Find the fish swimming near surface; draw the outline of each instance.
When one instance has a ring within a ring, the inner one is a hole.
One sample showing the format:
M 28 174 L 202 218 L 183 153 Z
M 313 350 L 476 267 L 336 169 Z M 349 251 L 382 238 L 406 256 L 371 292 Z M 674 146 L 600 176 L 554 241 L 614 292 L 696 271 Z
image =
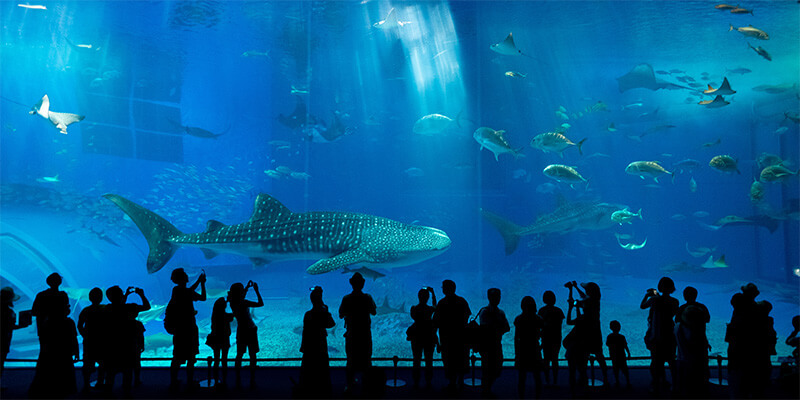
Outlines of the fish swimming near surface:
M 36 179 L 36 182 L 43 183 L 57 183 L 61 182 L 59 178 L 59 174 L 54 175 L 56 176 L 48 177 L 47 176 L 41 177 Z
M 657 184 L 658 182 L 658 177 L 663 174 L 667 174 L 671 175 L 673 184 L 674 182 L 675 176 L 674 172 L 668 171 L 661 166 L 658 161 L 634 161 L 627 166 L 625 170 L 627 174 L 639 176 L 642 180 L 647 176 L 652 177 Z
M 400 21 L 397 16 L 395 9 L 391 8 L 386 17 L 382 20 L 373 24 L 373 27 L 384 30 L 388 30 L 391 29 L 405 26 L 407 24 L 411 23 L 411 21 Z
M 559 182 L 566 183 L 573 187 L 573 183 L 588 182 L 585 178 L 580 175 L 575 167 L 558 164 L 551 164 L 544 168 L 543 173 L 546 176 Z
M 710 159 L 709 166 L 718 171 L 725 173 L 731 173 L 735 172 L 738 174 L 742 174 L 738 169 L 738 164 L 736 159 L 729 155 L 718 155 Z
M 216 134 L 207 130 L 202 128 L 189 126 L 185 126 L 178 124 L 183 132 L 188 135 L 200 138 L 215 139 L 224 134 L 225 133 Z
M 637 213 L 633 213 L 626 208 L 625 209 L 616 211 L 610 216 L 612 220 L 619 223 L 620 226 L 624 223 L 632 224 L 631 219 L 635 217 L 639 217 L 643 221 L 642 213 L 642 209 L 640 208 Z
M 726 71 L 727 73 L 743 75 L 752 72 L 751 70 L 747 68 L 739 67 L 740 68 L 731 69 L 727 69 Z
M 640 244 L 630 243 L 624 244 L 620 241 L 619 237 L 617 237 L 617 241 L 619 246 L 624 249 L 627 250 L 637 250 L 645 247 L 647 242 L 647 238 Z
M 748 9 L 740 7 L 737 7 L 729 11 L 733 14 L 749 14 L 754 15 L 753 10 Z
M 732 10 L 737 8 L 739 6 L 734 6 L 726 4 L 717 4 L 719 5 L 715 5 L 715 8 L 719 10 Z
M 539 149 L 545 152 L 554 152 L 559 154 L 559 156 L 563 158 L 563 151 L 571 146 L 575 146 L 581 155 L 583 154 L 581 148 L 586 139 L 585 138 L 576 143 L 573 142 L 562 133 L 556 132 L 547 132 L 535 136 L 530 143 L 531 147 Z
M 793 172 L 780 164 L 765 167 L 760 173 L 760 180 L 764 182 L 769 182 L 780 183 L 784 182 L 792 176 L 796 176 L 800 171 Z
M 491 50 L 503 55 L 517 56 L 520 55 L 529 56 L 521 51 L 522 50 L 517 49 L 513 38 L 513 34 L 509 33 L 503 41 L 490 45 Z
M 721 108 L 731 103 L 727 101 L 721 96 L 723 95 L 718 95 L 712 100 L 706 100 L 698 102 L 699 105 L 703 105 L 707 107 L 708 108 Z M 710 84 L 709 87 L 711 87 Z
M 517 158 L 525 155 L 521 153 L 522 148 L 514 149 L 510 145 L 504 136 L 505 130 L 496 130 L 486 127 L 480 127 L 474 132 L 473 137 L 481 146 L 481 150 L 485 148 L 494 154 L 496 161 L 499 161 L 499 155 L 508 153 Z
M 749 48 L 753 49 L 756 53 L 765 59 L 772 62 L 772 58 L 770 54 L 764 49 L 760 46 L 754 47 L 748 42 L 748 44 Z
M 261 57 L 270 58 L 269 50 L 263 52 L 251 50 L 250 51 L 246 51 L 242 53 L 243 58 L 244 57 Z
M 769 40 L 769 35 L 764 31 L 754 27 L 751 24 L 746 27 L 739 27 L 737 28 L 730 24 L 729 32 L 735 30 L 748 37 L 751 37 L 762 40 Z
M 196 247 L 201 249 L 207 258 L 213 258 L 219 253 L 232 253 L 249 257 L 254 264 L 259 265 L 274 261 L 305 259 L 319 259 L 306 270 L 309 274 L 320 274 L 358 263 L 374 264 L 389 267 L 409 265 L 420 262 L 440 254 L 449 248 L 451 242 L 446 233 L 439 229 L 407 224 L 376 216 L 346 212 L 315 212 L 293 213 L 276 199 L 266 194 L 257 195 L 255 209 L 249 221 L 234 225 L 225 225 L 219 221 L 209 220 L 205 231 L 200 233 L 184 234 L 162 217 L 119 195 L 105 194 L 105 198 L 113 202 L 128 215 L 141 231 L 148 243 L 150 249 L 146 265 L 149 273 L 155 273 L 167 263 L 179 247 Z
M 46 6 L 42 5 L 38 5 L 22 4 L 18 4 L 19 7 L 27 9 L 46 10 L 47 10 Z
M 719 88 L 715 89 L 709 84 L 708 89 L 703 91 L 704 94 L 731 95 L 737 92 L 732 89 L 726 77 L 724 77 L 723 81 Z
M 344 267 L 342 271 L 343 274 L 350 273 L 359 273 L 363 276 L 371 279 L 374 281 L 385 276 L 386 275 L 376 271 L 363 266 L 359 268 L 352 268 Z
M 395 308 L 390 306 L 388 299 L 388 297 L 384 297 L 384 299 L 381 305 L 377 306 L 376 313 L 378 315 L 383 315 L 397 313 L 405 313 L 405 303 L 403 302 L 400 306 Z
M 455 127 L 461 127 L 457 119 L 453 119 L 441 114 L 430 114 L 422 117 L 416 121 L 413 127 L 413 132 L 416 134 L 430 136 L 442 134 L 442 133 Z
M 85 116 L 76 114 L 56 112 L 50 111 L 50 103 L 48 95 L 46 93 L 36 105 L 34 105 L 29 113 L 31 115 L 39 115 L 48 120 L 63 134 L 67 134 L 67 127 L 71 124 L 84 120 Z
M 540 234 L 555 233 L 564 234 L 570 232 L 584 230 L 601 230 L 610 228 L 618 224 L 610 218 L 614 212 L 627 207 L 623 205 L 605 203 L 585 202 L 567 202 L 560 198 L 558 207 L 552 212 L 539 216 L 534 223 L 528 226 L 520 226 L 496 214 L 482 209 L 481 213 L 488 222 L 498 230 L 505 242 L 505 254 L 512 254 L 517 248 L 520 237 L 533 234 Z

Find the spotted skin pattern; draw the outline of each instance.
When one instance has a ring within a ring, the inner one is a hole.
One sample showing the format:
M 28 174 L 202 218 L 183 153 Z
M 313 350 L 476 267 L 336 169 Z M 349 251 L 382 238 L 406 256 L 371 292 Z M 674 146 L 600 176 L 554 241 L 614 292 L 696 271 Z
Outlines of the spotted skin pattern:
M 210 219 L 204 232 L 189 234 L 182 233 L 163 218 L 139 205 L 118 195 L 108 194 L 105 197 L 113 202 L 129 215 L 142 232 L 150 245 L 147 267 L 150 273 L 154 273 L 166 264 L 178 247 L 199 247 L 209 259 L 220 253 L 232 253 L 247 256 L 257 265 L 275 261 L 298 259 L 320 259 L 306 270 L 311 274 L 325 273 L 356 263 L 378 264 L 389 267 L 413 264 L 440 254 L 450 246 L 450 238 L 440 229 L 405 224 L 385 218 L 365 214 L 342 212 L 319 212 L 293 213 L 276 199 L 264 193 L 257 197 L 254 212 L 249 221 L 234 225 L 227 225 Z

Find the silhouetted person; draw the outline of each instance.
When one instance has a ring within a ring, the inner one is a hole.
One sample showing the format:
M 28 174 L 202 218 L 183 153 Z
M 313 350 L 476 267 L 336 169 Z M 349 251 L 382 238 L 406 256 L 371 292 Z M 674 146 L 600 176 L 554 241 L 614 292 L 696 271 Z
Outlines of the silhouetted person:
M 697 305 L 689 305 L 681 310 L 680 314 L 676 316 L 677 323 L 675 327 L 675 334 L 677 345 L 677 363 L 676 368 L 678 376 L 676 380 L 676 388 L 678 393 L 687 398 L 698 398 L 707 397 L 707 385 L 709 377 L 708 362 L 708 350 L 709 346 L 705 331 L 705 323 L 707 316 L 707 310 Z
M 207 337 L 206 344 L 213 349 L 213 373 L 215 384 L 220 383 L 223 385 L 227 385 L 227 379 L 228 355 L 230 347 L 231 326 L 230 325 L 234 318 L 234 314 L 226 312 L 227 304 L 225 297 L 220 297 L 215 302 L 212 310 L 211 321 L 211 331 Z M 220 368 L 222 371 L 222 377 L 220 381 Z
M 326 398 L 331 396 L 331 382 L 326 329 L 333 328 L 336 324 L 322 298 L 323 291 L 321 287 L 315 286 L 312 290 L 310 296 L 312 308 L 304 314 L 302 339 L 300 351 L 303 355 L 300 370 L 300 387 L 302 391 L 302 397 L 309 398 Z
M 584 389 L 587 385 L 587 365 L 589 352 L 588 345 L 585 340 L 588 330 L 586 321 L 577 302 L 574 298 L 572 289 L 577 286 L 574 282 L 568 282 L 565 286 L 569 288 L 568 303 L 568 309 L 566 317 L 566 324 L 573 326 L 572 330 L 563 338 L 563 345 L 565 349 L 565 358 L 567 359 L 569 374 L 569 384 L 571 395 L 575 397 L 578 389 Z M 573 317 L 573 309 L 575 312 L 575 317 Z
M 797 363 L 800 344 L 800 315 L 797 315 L 792 318 L 792 323 L 793 329 L 791 333 L 787 337 L 785 344 L 793 348 L 791 356 L 795 359 L 796 364 Z
M 186 363 L 187 384 L 191 390 L 198 385 L 194 381 L 194 364 L 196 360 L 196 356 L 199 352 L 199 334 L 195 316 L 196 312 L 194 308 L 193 301 L 206 301 L 206 276 L 204 272 L 200 274 L 196 282 L 192 286 L 187 287 L 189 279 L 183 268 L 175 268 L 171 274 L 171 279 L 175 286 L 172 291 L 171 298 L 167 307 L 165 319 L 170 319 L 173 335 L 173 356 L 170 367 L 170 387 L 173 391 L 179 387 L 178 374 L 181 364 Z M 201 293 L 195 292 L 200 285 Z
M 765 300 L 756 303 L 756 326 L 758 330 L 757 342 L 753 343 L 755 347 L 755 356 L 753 362 L 756 374 L 755 383 L 753 393 L 754 397 L 759 398 L 763 398 L 767 388 L 770 384 L 772 372 L 771 356 L 776 354 L 777 334 L 774 328 L 774 319 L 769 315 L 772 309 L 771 303 Z
M 345 340 L 347 361 L 346 368 L 346 392 L 353 387 L 356 372 L 366 373 L 371 365 L 372 348 L 371 325 L 370 315 L 376 315 L 377 307 L 371 296 L 362 292 L 365 281 L 362 275 L 356 272 L 349 280 L 353 290 L 350 294 L 345 295 L 339 309 L 339 318 L 343 318 L 345 322 Z
M 514 319 L 515 332 L 514 336 L 515 354 L 515 366 L 518 371 L 518 394 L 520 398 L 524 398 L 527 375 L 529 372 L 533 374 L 535 385 L 535 395 L 538 399 L 541 394 L 542 353 L 539 341 L 541 337 L 544 324 L 543 320 L 536 312 L 536 303 L 533 297 L 529 296 L 525 296 L 521 302 L 522 313 Z
M 20 329 L 28 326 L 18 323 L 16 314 L 13 309 L 13 302 L 20 298 L 15 293 L 12 287 L 3 287 L 0 291 L 0 380 L 4 369 L 4 364 L 9 352 L 14 330 Z
M 544 306 L 539 309 L 538 314 L 543 320 L 543 325 L 541 342 L 544 364 L 544 377 L 547 384 L 551 382 L 548 371 L 552 371 L 552 383 L 557 385 L 558 369 L 558 358 L 561 347 L 562 335 L 562 324 L 565 318 L 563 310 L 556 306 L 556 295 L 550 290 L 544 292 L 543 297 Z
M 228 297 L 233 314 L 237 322 L 236 341 L 237 339 L 237 353 L 235 361 L 235 368 L 237 385 L 241 385 L 241 370 L 242 360 L 245 353 L 249 353 L 250 386 L 256 385 L 255 375 L 257 364 L 257 355 L 259 348 L 257 328 L 252 318 L 251 309 L 264 306 L 264 302 L 258 289 L 258 284 L 250 280 L 245 286 L 238 282 L 231 285 Z M 252 286 L 257 297 L 257 302 L 246 299 L 247 291 Z
M 602 373 L 604 385 L 609 385 L 607 373 L 607 367 L 603 351 L 603 338 L 600 319 L 600 304 L 601 294 L 599 286 L 594 282 L 586 282 L 579 285 L 581 286 L 574 286 L 581 297 L 578 301 L 578 306 L 582 308 L 583 312 L 583 321 L 586 325 L 585 336 L 585 341 L 589 354 L 595 356 L 600 367 Z M 584 288 L 585 292 L 581 291 L 580 287 Z
M 75 377 L 74 364 L 79 358 L 79 347 L 75 322 L 65 315 L 51 317 L 48 323 L 54 331 L 50 340 L 50 347 L 49 354 L 46 360 L 40 360 L 41 366 L 37 364 L 36 372 L 31 385 L 30 397 L 63 398 L 75 393 L 77 388 Z
M 484 395 L 489 395 L 494 381 L 499 377 L 502 370 L 503 359 L 502 342 L 502 336 L 511 330 L 508 321 L 504 312 L 498 307 L 501 300 L 501 290 L 497 288 L 491 288 L 487 292 L 488 305 L 483 308 L 478 314 L 478 319 L 482 332 L 480 347 L 482 376 L 482 390 Z
M 63 346 L 69 339 L 68 325 L 71 321 L 74 330 L 74 320 L 66 321 L 70 308 L 66 292 L 58 290 L 63 280 L 58 273 L 52 273 L 45 279 L 49 288 L 37 294 L 32 307 L 32 315 L 36 317 L 37 330 L 40 346 L 40 350 L 35 373 L 30 392 L 31 397 L 62 397 L 72 393 L 70 389 L 75 387 L 73 370 L 72 375 L 72 384 L 67 383 L 69 373 L 65 367 L 66 359 L 69 363 L 70 370 L 72 370 L 72 365 L 70 353 L 70 346 Z
M 136 319 L 139 312 L 146 311 L 151 308 L 150 304 L 142 289 L 130 287 L 123 293 L 122 289 L 118 286 L 112 286 L 106 290 L 106 296 L 110 303 L 104 308 L 107 340 L 106 356 L 106 387 L 109 392 L 113 389 L 114 380 L 117 373 L 122 374 L 122 387 L 126 393 L 130 392 L 133 376 L 133 371 L 139 358 L 138 336 L 142 334 L 139 327 L 139 323 Z M 128 296 L 135 292 L 142 300 L 142 305 L 127 302 Z
M 664 368 L 664 363 L 668 363 L 674 381 L 676 377 L 675 370 L 676 341 L 674 331 L 674 323 L 673 319 L 679 307 L 678 300 L 670 296 L 675 290 L 674 282 L 669 277 L 662 277 L 658 283 L 658 289 L 648 289 L 640 305 L 640 309 L 649 309 L 648 328 L 645 338 L 645 344 L 651 355 L 650 369 L 652 380 L 651 387 L 654 393 L 659 393 L 663 390 L 669 390 Z
M 56 317 L 68 316 L 70 309 L 67 293 L 58 289 L 62 282 L 62 277 L 57 273 L 52 273 L 46 278 L 46 282 L 49 288 L 37 294 L 32 305 L 32 315 L 36 317 L 36 323 L 40 346 L 40 359 L 42 354 L 46 357 L 49 350 L 49 340 L 51 337 L 52 329 L 50 329 L 49 321 Z
M 611 359 L 613 372 L 617 388 L 620 384 L 619 374 L 621 370 L 626 380 L 626 385 L 629 389 L 631 386 L 627 362 L 627 357 L 631 356 L 625 336 L 619 333 L 621 329 L 621 324 L 616 320 L 610 321 L 610 328 L 612 333 L 607 336 L 606 345 L 609 350 L 609 358 Z
M 82 370 L 83 380 L 83 391 L 87 393 L 90 389 L 90 381 L 92 373 L 97 370 L 97 381 L 98 388 L 103 386 L 105 379 L 105 345 L 104 341 L 107 340 L 106 329 L 104 306 L 100 304 L 103 299 L 103 293 L 102 289 L 95 287 L 89 291 L 89 299 L 92 304 L 83 309 L 79 315 L 77 329 L 83 339 L 83 366 Z
M 444 296 L 437 304 L 433 319 L 434 325 L 439 331 L 439 347 L 442 357 L 445 375 L 448 382 L 447 388 L 451 390 L 460 388 L 463 384 L 463 377 L 469 367 L 469 351 L 464 340 L 465 330 L 471 311 L 467 302 L 464 298 L 455 294 L 456 284 L 451 280 L 444 280 L 441 285 Z
M 143 323 L 137 319 L 135 321 L 135 347 L 136 351 L 134 356 L 133 371 L 133 379 L 134 385 L 138 386 L 144 384 L 141 380 L 141 356 L 145 349 L 145 335 L 146 329 Z
M 421 363 L 424 354 L 425 364 L 425 376 L 426 384 L 429 388 L 432 384 L 433 372 L 433 357 L 434 349 L 438 342 L 435 329 L 433 323 L 433 316 L 437 302 L 433 288 L 429 287 L 424 287 L 418 291 L 418 297 L 419 303 L 411 307 L 410 312 L 411 317 L 414 322 L 408 331 L 408 338 L 411 342 L 413 359 L 412 370 L 412 376 L 414 383 L 414 387 L 418 387 L 421 373 Z M 427 304 L 429 297 L 432 297 L 432 306 Z
M 690 306 L 696 306 L 702 313 L 701 323 L 704 333 L 706 324 L 710 322 L 710 313 L 705 305 L 696 301 L 698 294 L 697 289 L 691 286 L 687 286 L 683 292 L 685 303 L 679 307 L 675 317 L 675 322 L 680 324 L 684 309 Z

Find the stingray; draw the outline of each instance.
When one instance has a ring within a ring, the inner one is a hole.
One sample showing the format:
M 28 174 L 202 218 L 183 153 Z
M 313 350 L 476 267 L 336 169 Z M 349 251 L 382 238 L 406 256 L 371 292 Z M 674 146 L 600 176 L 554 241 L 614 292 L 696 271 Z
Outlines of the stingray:
M 718 108 L 731 104 L 723 98 L 722 95 L 718 95 L 712 100 L 707 100 L 699 102 L 700 103 L 697 104 L 706 106 L 708 108 Z
M 703 91 L 704 94 L 729 95 L 736 94 L 736 91 L 732 90 L 731 86 L 726 77 L 725 77 L 722 83 L 719 88 L 715 89 L 709 84 L 708 89 Z
M 380 29 L 391 29 L 397 27 L 401 27 L 407 24 L 411 23 L 411 21 L 400 21 L 398 18 L 394 8 L 392 8 L 389 12 L 384 20 L 378 22 L 373 24 L 373 27 Z
M 78 122 L 84 119 L 84 116 L 70 113 L 53 112 L 49 110 L 50 106 L 49 97 L 45 94 L 41 100 L 37 104 L 33 106 L 29 114 L 33 115 L 37 114 L 48 120 L 63 134 L 67 134 L 67 126 L 73 123 Z
M 651 90 L 668 89 L 668 90 L 683 89 L 693 90 L 693 89 L 657 79 L 651 65 L 644 63 L 636 66 L 628 73 L 620 77 L 616 78 L 618 82 L 620 92 L 624 92 L 631 89 L 638 88 L 643 88 Z
M 315 124 L 318 120 L 318 118 L 308 113 L 306 105 L 304 101 L 300 96 L 296 96 L 297 103 L 293 112 L 289 115 L 279 114 L 278 119 L 279 123 L 293 130 L 299 129 L 310 124 Z
M 529 55 L 524 53 L 520 50 L 516 48 L 513 37 L 513 33 L 509 33 L 507 37 L 501 42 L 490 45 L 490 49 L 500 54 L 514 56 L 518 55 L 522 55 L 530 57 Z

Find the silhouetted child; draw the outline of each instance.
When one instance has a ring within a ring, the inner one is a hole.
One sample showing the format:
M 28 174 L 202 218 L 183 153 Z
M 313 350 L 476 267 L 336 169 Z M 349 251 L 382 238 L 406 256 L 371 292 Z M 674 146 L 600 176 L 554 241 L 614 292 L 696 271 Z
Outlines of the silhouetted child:
M 206 344 L 212 348 L 214 354 L 213 363 L 213 374 L 215 383 L 221 382 L 224 386 L 227 382 L 227 367 L 228 353 L 231 346 L 230 343 L 231 329 L 230 325 L 234 318 L 234 314 L 226 312 L 227 302 L 224 297 L 220 297 L 215 301 L 212 312 L 211 319 L 211 331 L 207 337 Z M 220 366 L 222 370 L 222 378 L 220 382 Z
M 228 293 L 228 298 L 232 312 L 237 322 L 237 330 L 236 334 L 237 346 L 237 353 L 235 361 L 235 366 L 237 385 L 241 385 L 241 369 L 242 359 L 245 353 L 249 352 L 250 383 L 252 387 L 255 383 L 255 373 L 257 365 L 256 359 L 259 348 L 257 328 L 251 316 L 250 309 L 264 306 L 264 302 L 258 289 L 258 284 L 252 281 L 248 281 L 247 286 L 237 282 L 232 285 Z M 252 286 L 259 301 L 255 302 L 245 299 L 247 291 Z
M 95 287 L 89 291 L 89 299 L 92 304 L 83 309 L 79 315 L 77 330 L 83 338 L 83 366 L 82 370 L 83 380 L 83 392 L 89 391 L 90 387 L 90 379 L 97 366 L 97 383 L 101 388 L 104 383 L 105 374 L 104 355 L 105 344 L 104 343 L 105 337 L 104 306 L 100 304 L 103 299 L 103 293 L 102 289 Z
M 331 382 L 326 329 L 333 328 L 336 324 L 323 300 L 322 295 L 323 291 L 321 287 L 315 285 L 312 289 L 310 296 L 312 308 L 304 314 L 300 352 L 303 353 L 300 370 L 300 387 L 302 394 L 298 397 L 307 398 L 329 398 L 331 394 Z
M 4 364 L 7 356 L 10 351 L 10 346 L 14 330 L 20 329 L 26 327 L 27 325 L 18 324 L 16 314 L 13 310 L 13 302 L 20 298 L 15 293 L 12 287 L 3 287 L 0 291 L 0 377 L 2 377 L 2 373 L 4 369 Z
M 616 320 L 610 321 L 610 328 L 612 333 L 607 336 L 606 345 L 609 350 L 609 355 L 612 362 L 612 367 L 617 387 L 620 386 L 619 373 L 621 370 L 626 379 L 627 387 L 631 388 L 629 373 L 627 363 L 627 357 L 631 356 L 625 336 L 619 333 L 622 325 Z
M 648 330 L 645 337 L 645 344 L 651 354 L 650 370 L 652 379 L 651 388 L 654 393 L 658 394 L 669 389 L 669 384 L 666 379 L 664 363 L 669 365 L 673 379 L 677 376 L 675 369 L 676 348 L 677 344 L 674 329 L 674 318 L 679 307 L 678 300 L 670 296 L 676 290 L 673 280 L 668 277 L 662 277 L 658 283 L 657 290 L 652 288 L 648 289 L 640 304 L 640 309 L 649 309 L 648 319 Z
M 535 383 L 535 397 L 539 399 L 541 392 L 541 383 L 542 355 L 539 340 L 541 336 L 543 324 L 543 320 L 536 312 L 536 303 L 532 296 L 525 296 L 521 302 L 522 313 L 514 319 L 515 332 L 514 336 L 515 352 L 515 365 L 518 371 L 518 394 L 520 398 L 524 398 L 527 375 L 530 371 L 533 375 Z
M 792 356 L 795 360 L 796 363 L 798 359 L 798 349 L 800 346 L 800 315 L 797 315 L 792 318 L 793 331 L 790 333 L 785 342 L 787 346 L 793 347 Z
M 548 371 L 552 371 L 552 383 L 557 385 L 558 369 L 558 358 L 561 347 L 562 335 L 562 324 L 565 318 L 563 311 L 559 307 L 555 306 L 556 301 L 556 297 L 553 292 L 548 290 L 543 295 L 543 302 L 546 305 L 539 309 L 538 314 L 543 319 L 543 324 L 541 344 L 544 363 L 544 377 L 547 384 L 551 383 Z

